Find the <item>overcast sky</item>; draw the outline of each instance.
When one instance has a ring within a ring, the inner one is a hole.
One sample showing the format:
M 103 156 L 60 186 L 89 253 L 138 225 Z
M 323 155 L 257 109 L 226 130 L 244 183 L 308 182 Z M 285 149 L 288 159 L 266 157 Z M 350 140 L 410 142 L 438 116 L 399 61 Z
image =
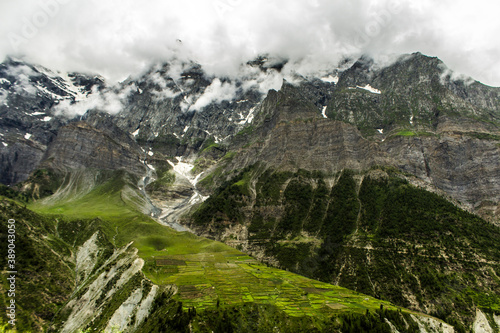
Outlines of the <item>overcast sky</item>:
M 199 61 L 210 73 L 221 75 L 236 75 L 239 64 L 265 52 L 289 59 L 303 75 L 334 67 L 343 56 L 357 56 L 366 53 L 384 59 L 384 55 L 419 51 L 425 54 L 439 57 L 453 70 L 470 76 L 486 84 L 500 86 L 500 0 L 434 0 L 403 1 L 370 0 L 246 0 L 150 0 L 146 1 L 128 0 L 0 0 L 0 58 L 12 55 L 58 70 L 72 70 L 98 73 L 113 81 L 117 81 L 144 70 L 149 64 L 174 57 Z

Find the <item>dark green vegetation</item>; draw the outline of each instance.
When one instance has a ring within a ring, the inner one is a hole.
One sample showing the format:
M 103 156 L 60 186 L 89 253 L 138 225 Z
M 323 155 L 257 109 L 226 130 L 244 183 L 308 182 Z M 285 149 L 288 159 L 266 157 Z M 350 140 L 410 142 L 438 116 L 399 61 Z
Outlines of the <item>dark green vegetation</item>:
M 24 183 L 25 185 L 22 192 L 25 196 L 31 200 L 42 198 L 49 196 L 55 193 L 62 184 L 62 180 L 57 173 L 52 170 L 46 169 L 39 169 L 34 172 Z
M 336 314 L 324 322 L 313 317 L 291 317 L 273 306 L 247 303 L 237 307 L 228 306 L 220 302 L 216 308 L 200 312 L 192 308 L 182 313 L 181 307 L 166 306 L 159 301 L 155 305 L 156 310 L 140 328 L 145 332 L 190 332 L 187 326 L 190 322 L 193 332 L 246 332 L 250 333 L 257 332 L 274 332 L 278 330 L 284 332 L 335 332 L 360 333 L 369 332 L 392 333 L 391 326 L 387 323 L 386 318 L 397 328 L 407 333 L 420 332 L 418 325 L 410 315 L 406 313 L 382 308 L 371 311 L 367 311 L 363 314 Z
M 465 330 L 473 321 L 476 306 L 488 313 L 500 312 L 500 230 L 476 216 L 458 208 L 439 196 L 411 185 L 396 171 L 375 169 L 365 173 L 355 173 L 347 170 L 337 175 L 326 176 L 320 173 L 301 170 L 295 173 L 287 172 L 259 171 L 260 167 L 249 167 L 223 185 L 193 214 L 193 224 L 202 230 L 207 224 L 220 235 L 229 222 L 245 224 L 249 230 L 248 244 L 253 251 L 264 252 L 267 257 L 277 259 L 280 267 L 314 278 L 330 282 L 408 307 L 435 315 L 456 326 L 459 332 Z M 249 186 L 252 177 L 257 179 L 254 198 Z M 333 181 L 335 185 L 331 187 L 325 184 Z
M 0 244 L 4 253 L 0 258 L 0 264 L 3 270 L 7 270 L 7 258 L 5 254 L 7 250 L 7 230 L 8 219 L 16 220 L 15 249 L 16 262 L 15 267 L 17 271 L 15 300 L 17 305 L 16 312 L 17 318 L 16 325 L 18 332 L 39 331 L 46 327 L 46 323 L 50 322 L 59 309 L 69 297 L 74 287 L 75 280 L 73 273 L 74 265 L 70 259 L 72 247 L 58 237 L 58 220 L 44 217 L 34 213 L 24 206 L 4 197 L 0 197 Z M 9 287 L 3 273 L 0 291 L 0 305 L 4 310 L 10 300 L 7 293 Z M 0 319 L 0 327 L 7 322 L 6 312 L 1 310 Z

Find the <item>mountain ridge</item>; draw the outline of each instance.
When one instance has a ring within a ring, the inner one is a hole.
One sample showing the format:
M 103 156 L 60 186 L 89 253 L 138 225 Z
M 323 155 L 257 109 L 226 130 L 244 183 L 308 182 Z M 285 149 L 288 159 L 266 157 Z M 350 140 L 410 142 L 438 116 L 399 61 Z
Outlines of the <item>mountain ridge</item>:
M 134 240 L 147 277 L 183 286 L 175 292 L 189 305 L 189 295 L 208 293 L 210 306 L 197 309 L 210 312 L 216 304 L 211 291 L 184 279 L 185 268 L 181 261 L 207 262 L 211 268 L 209 257 L 168 257 L 167 269 L 150 258 L 150 253 L 176 248 L 164 236 L 183 239 L 179 234 L 168 233 L 161 224 L 185 228 L 249 252 L 269 264 L 392 300 L 396 304 L 434 315 L 451 324 L 459 332 L 469 331 L 484 321 L 493 330 L 497 325 L 498 299 L 494 297 L 498 272 L 498 250 L 493 245 L 498 234 L 500 189 L 499 89 L 453 77 L 439 59 L 416 54 L 404 56 L 388 66 L 379 66 L 366 57 L 323 77 L 281 76 L 286 63 L 266 65 L 265 58 L 244 65 L 245 77 L 234 79 L 209 76 L 195 63 L 163 64 L 115 86 L 107 86 L 100 78 L 74 74 L 66 81 L 54 77 L 50 71 L 12 61 L 0 68 L 2 91 L 0 147 L 2 181 L 21 190 L 34 210 L 47 214 L 62 214 L 71 219 L 97 218 L 107 240 Z M 254 277 L 266 269 L 253 262 L 236 264 Z M 193 317 L 193 312 L 185 304 L 178 314 L 185 326 Z M 282 81 L 280 90 L 263 90 L 276 77 Z M 448 203 L 451 202 L 488 220 L 490 224 Z M 97 326 L 104 329 L 113 321 L 108 315 Z M 282 302 L 285 310 L 285 318 L 295 311 Z M 80 95 L 63 90 L 69 87 L 80 89 Z M 390 262 L 386 253 L 392 253 L 400 263 Z M 265 310 L 245 309 L 265 317 Z M 143 220 L 144 216 L 154 217 L 158 222 Z M 223 261 L 212 263 L 220 271 Z M 13 68 L 17 68 L 17 82 L 12 76 Z M 343 317 L 334 324 L 351 322 Z M 233 292 L 221 291 L 230 300 Z M 385 273 L 393 272 L 398 281 Z M 431 330 L 420 322 L 420 329 Z

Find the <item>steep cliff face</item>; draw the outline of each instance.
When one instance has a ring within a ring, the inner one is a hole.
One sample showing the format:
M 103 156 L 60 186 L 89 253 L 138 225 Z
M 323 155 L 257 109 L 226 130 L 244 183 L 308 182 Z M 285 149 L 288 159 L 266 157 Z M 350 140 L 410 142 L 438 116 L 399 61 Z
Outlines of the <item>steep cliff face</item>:
M 372 136 L 377 134 L 377 130 L 382 130 L 386 134 L 395 129 L 406 128 L 416 131 L 434 130 L 438 127 L 442 116 L 458 118 L 457 124 L 468 118 L 474 119 L 477 126 L 486 127 L 493 131 L 498 131 L 498 122 L 500 118 L 500 89 L 486 86 L 469 78 L 454 79 L 450 70 L 437 58 L 431 58 L 418 53 L 399 58 L 391 65 L 380 68 L 369 59 L 362 58 L 341 74 L 333 97 L 328 106 L 326 113 L 329 117 L 356 125 L 364 135 Z
M 153 171 L 152 166 L 148 166 L 146 159 L 146 154 L 132 138 L 113 124 L 108 116 L 98 113 L 88 113 L 86 121 L 74 122 L 61 128 L 57 136 L 44 153 L 42 160 L 36 167 L 36 171 L 25 181 L 17 186 L 32 199 L 41 199 L 46 197 L 50 201 L 71 201 L 86 195 L 108 181 L 113 179 L 124 186 L 122 193 L 122 201 L 133 201 L 137 209 L 147 214 L 154 214 L 157 210 L 143 194 L 144 180 L 152 175 Z
M 500 189 L 500 150 L 496 136 L 474 132 L 454 132 L 442 131 L 434 135 L 416 136 L 395 135 L 380 142 L 365 139 L 353 125 L 327 119 L 319 119 L 305 120 L 299 119 L 294 121 L 278 123 L 264 139 L 257 139 L 249 146 L 241 149 L 226 169 L 231 170 L 242 168 L 260 162 L 285 170 L 295 170 L 299 169 L 318 170 L 328 173 L 333 173 L 344 169 L 365 170 L 376 165 L 392 166 L 418 177 L 430 188 L 436 189 L 458 201 L 466 208 L 477 213 L 494 223 L 498 224 L 499 213 L 498 209 Z
M 3 184 L 16 184 L 27 179 L 32 171 L 36 169 L 43 157 L 46 146 L 37 143 L 23 138 L 13 142 L 5 140 L 0 148 L 0 167 L 2 171 L 0 175 L 0 182 Z
M 106 132 L 97 129 L 85 122 L 72 123 L 60 129 L 56 138 L 47 149 L 41 164 L 41 168 L 48 167 L 55 169 L 67 168 L 72 169 L 81 169 L 88 168 L 106 170 L 116 170 L 123 169 L 137 175 L 141 175 L 145 174 L 147 167 L 144 163 L 145 154 L 135 142 L 129 138 L 127 141 L 123 139 L 128 137 L 116 127 L 114 132 L 110 127 Z M 120 140 L 121 133 L 122 140 Z

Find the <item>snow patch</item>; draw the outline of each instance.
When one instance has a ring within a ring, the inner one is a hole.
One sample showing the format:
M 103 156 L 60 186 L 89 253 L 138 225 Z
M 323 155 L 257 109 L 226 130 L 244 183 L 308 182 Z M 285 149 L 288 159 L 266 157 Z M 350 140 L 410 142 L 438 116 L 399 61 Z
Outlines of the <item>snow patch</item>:
M 0 78 L 0 84 L 4 84 L 6 83 L 11 84 L 11 83 L 8 79 L 2 78 Z
M 324 118 L 328 118 L 326 114 L 327 106 L 323 106 L 322 111 L 322 115 Z
M 44 112 L 35 112 L 28 115 L 34 116 L 43 115 L 47 114 Z
M 154 152 L 153 151 L 149 151 L 148 154 L 149 156 L 153 156 L 154 154 Z
M 45 95 L 50 98 L 54 100 L 60 100 L 64 99 L 64 97 L 60 95 L 54 93 L 49 90 L 45 87 L 41 85 L 37 85 L 37 89 L 43 93 Z
M 156 170 L 153 165 L 152 165 L 145 163 L 148 168 L 154 171 Z
M 196 191 L 190 199 L 188 204 L 193 205 L 198 203 L 203 202 L 210 196 L 204 196 L 197 192 Z
M 238 123 L 238 125 L 242 125 L 252 123 L 252 122 L 254 119 L 254 113 L 256 108 L 254 107 L 250 109 L 249 113 L 248 113 L 246 118 Z M 240 113 L 240 118 L 243 118 L 243 114 Z
M 377 131 L 381 134 L 383 134 L 383 129 L 377 129 Z
M 355 86 L 358 88 L 363 89 L 375 94 L 381 94 L 381 91 L 372 87 L 368 84 L 367 83 L 364 87 L 360 86 Z
M 183 131 L 183 133 L 186 133 L 187 131 L 190 127 L 191 126 L 186 126 Z
M 337 84 L 339 80 L 339 77 L 337 76 L 327 75 L 329 76 L 323 77 L 322 76 L 321 81 L 329 83 L 332 83 Z
M 51 120 L 53 118 L 49 116 L 45 116 L 42 121 L 47 122 Z
M 8 147 L 8 144 L 4 142 L 1 143 L 6 147 Z
M 67 85 L 65 90 L 71 94 L 74 97 L 75 101 L 79 101 L 83 100 L 87 98 L 87 94 L 82 93 L 81 89 L 75 86 L 73 82 L 69 76 L 68 73 L 64 73 L 60 75 L 64 80 L 66 85 Z
M 177 163 L 173 163 L 172 161 L 168 160 L 167 161 L 172 167 L 174 171 L 175 172 L 186 178 L 194 188 L 201 177 L 203 173 L 203 172 L 195 176 L 192 175 L 191 171 L 194 167 L 194 165 L 182 161 L 183 157 L 181 156 L 177 156 L 176 159 L 177 159 Z
M 191 171 L 194 167 L 194 165 L 188 163 L 182 162 L 182 156 L 178 156 L 174 158 L 178 159 L 176 164 L 169 160 L 167 161 L 172 167 L 174 171 L 188 179 L 190 183 L 194 185 L 193 182 L 194 178 L 191 173 Z
M 411 125 L 413 125 L 413 121 L 414 117 L 412 114 L 409 121 Z
M 27 141 L 28 140 L 31 138 L 32 134 L 26 133 L 24 137 Z
M 140 128 L 137 129 L 137 130 L 132 133 L 131 134 L 135 137 L 139 134 Z

